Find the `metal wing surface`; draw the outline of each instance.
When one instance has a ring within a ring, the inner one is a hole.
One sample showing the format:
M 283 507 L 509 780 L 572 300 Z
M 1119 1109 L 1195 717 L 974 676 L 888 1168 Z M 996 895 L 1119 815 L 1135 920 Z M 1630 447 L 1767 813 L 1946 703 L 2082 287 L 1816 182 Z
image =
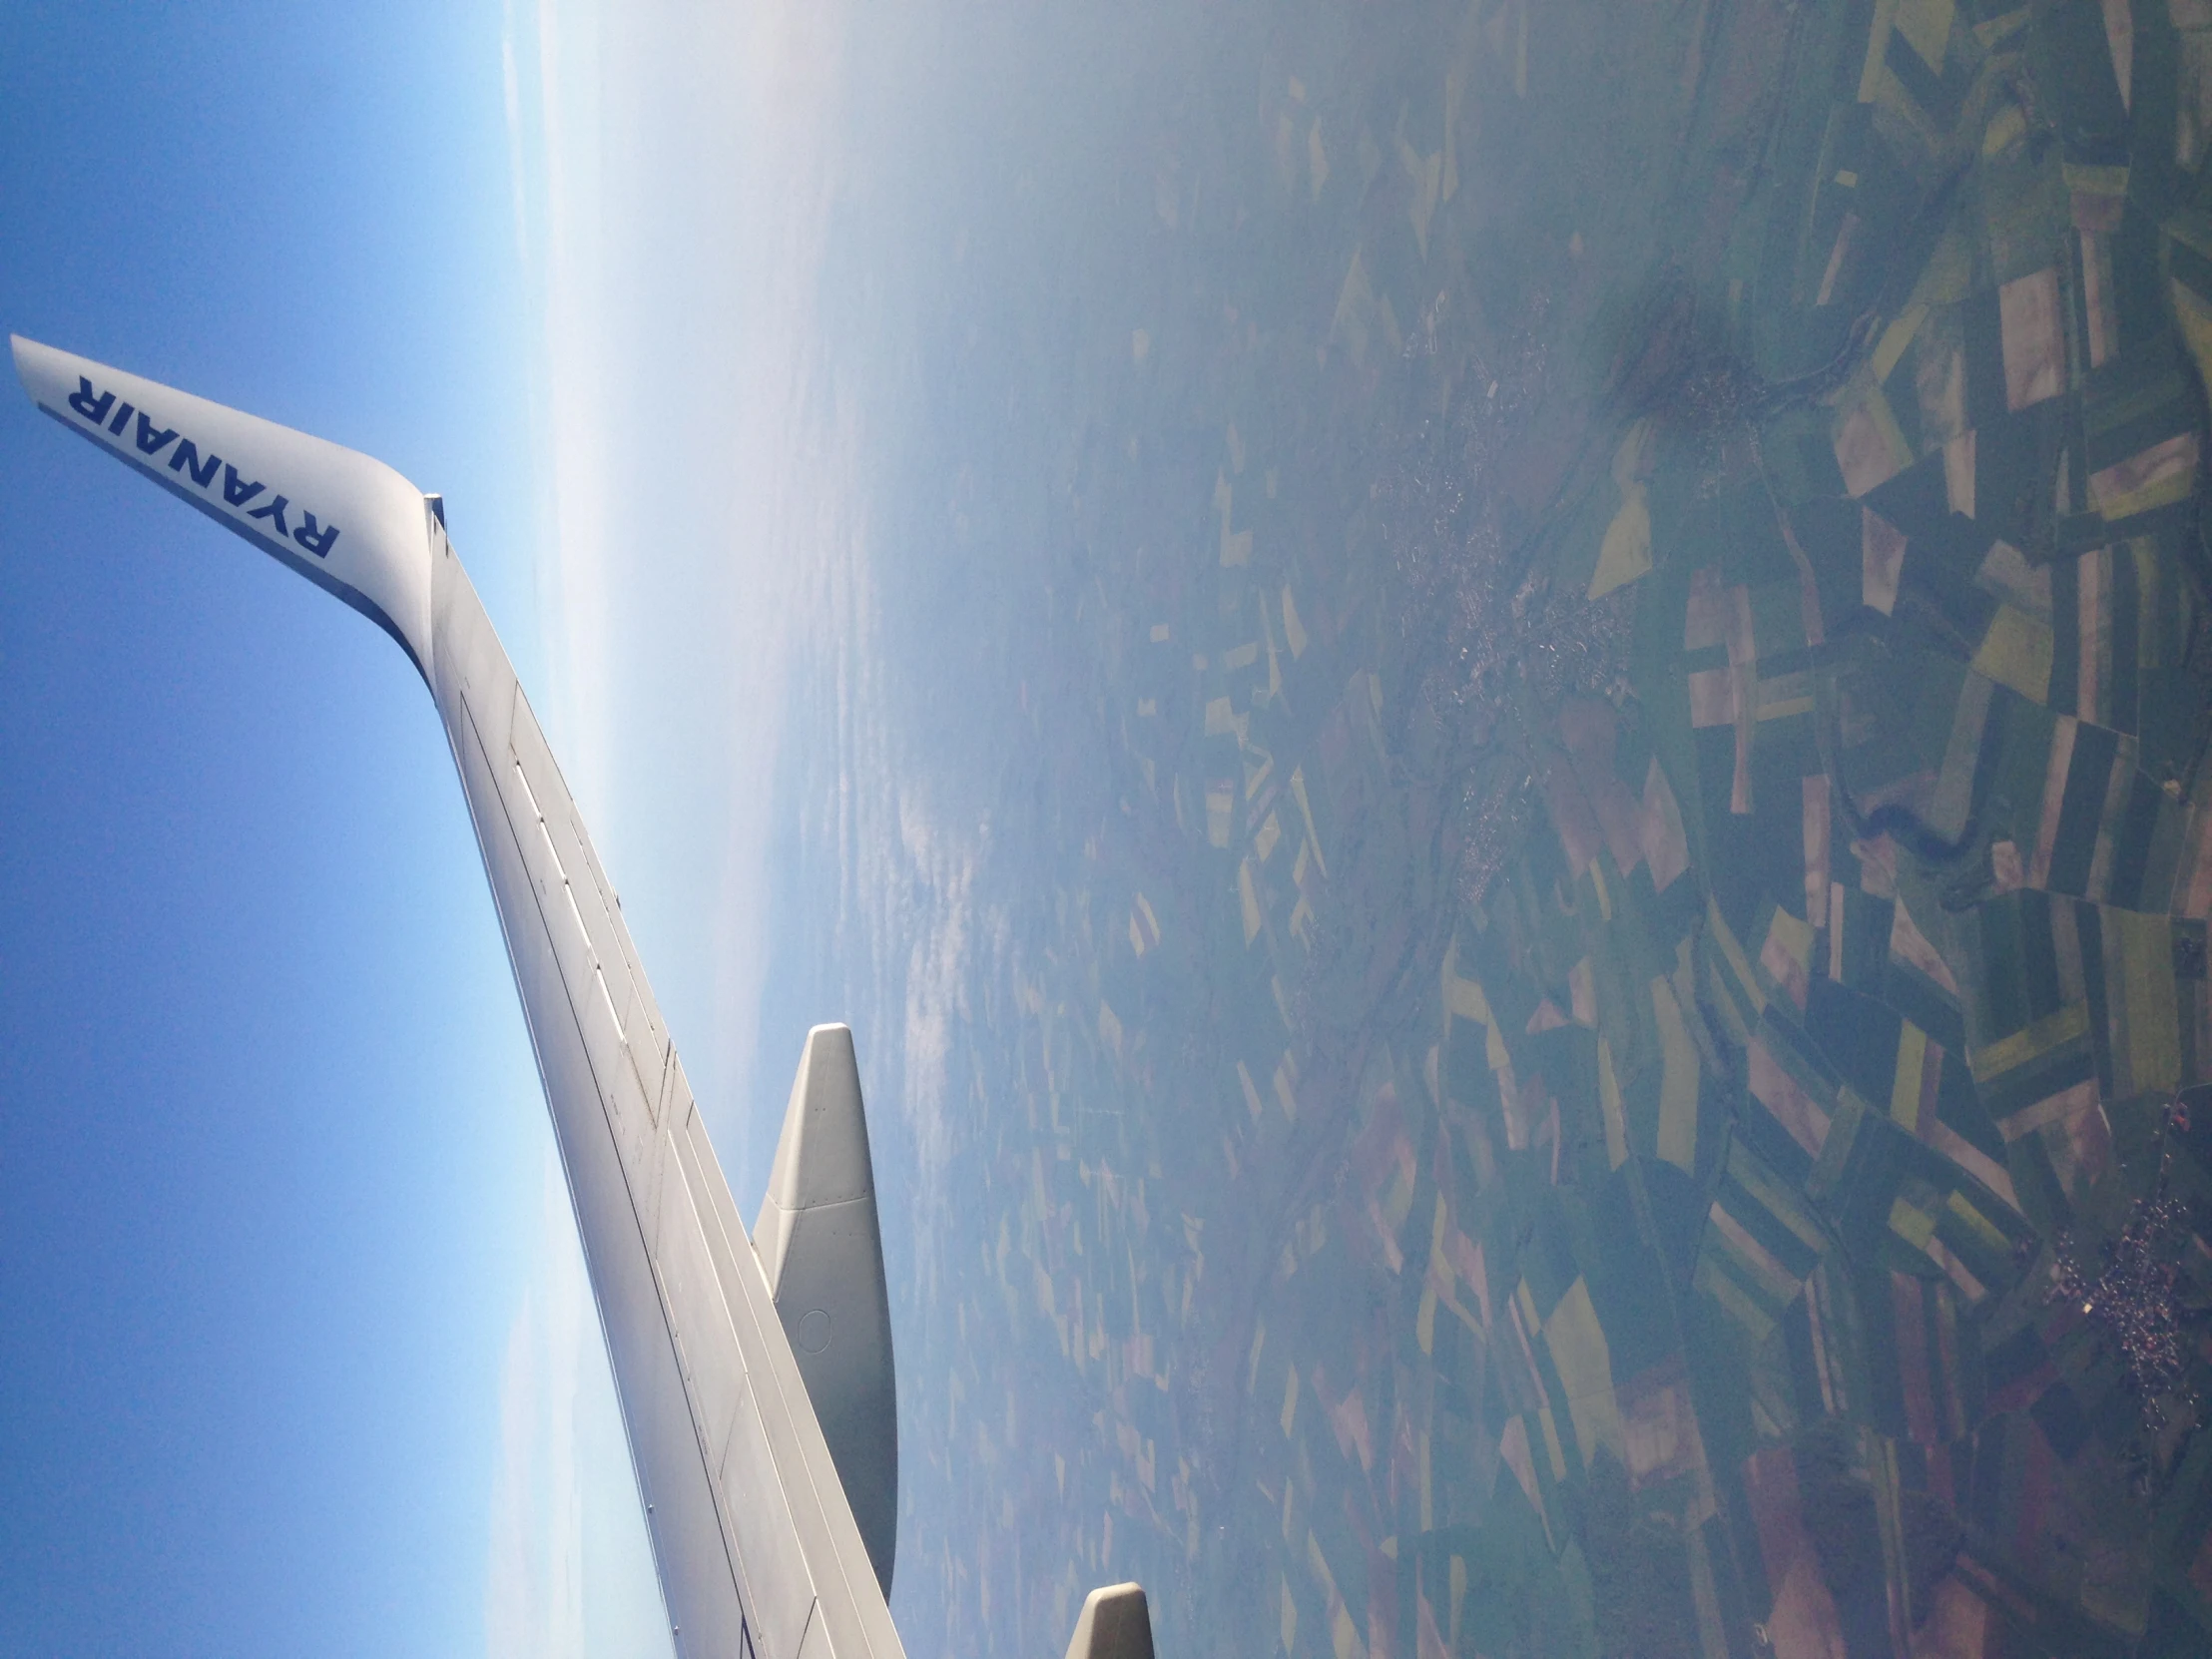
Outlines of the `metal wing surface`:
M 18 336 L 12 342 L 18 374 L 41 409 L 370 616 L 402 645 L 428 685 L 450 743 L 505 936 L 565 1168 L 647 1512 L 650 1536 L 680 1653 L 777 1659 L 903 1659 L 901 1647 L 759 1258 L 742 1224 L 609 882 L 507 656 L 446 535 L 438 503 L 372 458 Z

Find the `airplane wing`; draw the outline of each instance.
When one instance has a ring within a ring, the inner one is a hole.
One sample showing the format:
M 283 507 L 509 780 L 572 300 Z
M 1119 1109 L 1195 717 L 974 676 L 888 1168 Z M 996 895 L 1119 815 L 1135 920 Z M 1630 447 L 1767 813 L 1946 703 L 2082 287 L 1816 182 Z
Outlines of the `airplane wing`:
M 369 457 L 89 360 L 15 336 L 16 371 L 42 410 L 368 615 L 403 647 L 430 689 L 460 775 L 533 1041 L 610 1353 L 659 1572 L 680 1653 L 768 1659 L 904 1659 L 885 1601 L 896 1506 L 888 1318 L 858 1082 L 848 1034 L 821 1027 L 808 1040 L 763 1221 L 774 1231 L 775 1284 L 740 1219 L 607 877 L 505 652 L 445 533 L 441 503 Z

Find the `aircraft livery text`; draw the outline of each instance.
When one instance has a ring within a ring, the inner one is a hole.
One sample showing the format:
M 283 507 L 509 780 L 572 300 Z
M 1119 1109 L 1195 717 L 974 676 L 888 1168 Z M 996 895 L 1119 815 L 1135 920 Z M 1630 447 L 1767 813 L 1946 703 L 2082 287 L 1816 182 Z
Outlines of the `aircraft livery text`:
M 214 500 L 219 473 L 222 504 L 259 523 L 253 528 L 277 540 L 287 540 L 319 558 L 326 558 L 340 534 L 337 525 L 320 523 L 313 512 L 294 508 L 285 495 L 268 493 L 264 482 L 243 478 L 236 467 L 212 452 L 203 455 L 197 444 L 174 428 L 165 427 L 127 401 L 118 404 L 116 392 L 96 390 L 89 377 L 79 375 L 80 388 L 66 399 L 71 410 L 91 425 L 118 439 L 131 435 L 142 464 L 150 465 L 168 450 L 167 468 Z M 299 523 L 291 524 L 286 515 L 295 513 Z

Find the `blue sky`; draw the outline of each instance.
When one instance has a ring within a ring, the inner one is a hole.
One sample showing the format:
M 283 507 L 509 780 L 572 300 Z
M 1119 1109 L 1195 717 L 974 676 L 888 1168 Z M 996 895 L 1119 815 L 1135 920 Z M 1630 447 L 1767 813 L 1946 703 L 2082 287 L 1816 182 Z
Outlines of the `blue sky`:
M 429 702 L 404 659 L 361 619 L 0 395 L 0 1650 L 47 1653 L 663 1652 L 608 1382 L 521 1021 L 462 806 Z M 809 172 L 805 122 L 834 66 L 834 36 L 768 8 L 702 35 L 680 10 L 631 12 L 616 44 L 591 7 L 383 3 L 342 8 L 9 5 L 0 74 L 0 319 L 6 326 L 369 451 L 447 498 L 452 531 L 566 762 L 704 1100 L 753 1075 L 766 948 L 760 899 L 772 775 L 797 577 L 775 550 L 821 534 L 833 456 L 794 469 L 783 410 L 803 395 L 805 234 L 822 182 Z M 736 1191 L 759 1191 L 774 1122 L 725 1104 L 710 1113 Z M 749 389 L 674 420 L 673 374 Z

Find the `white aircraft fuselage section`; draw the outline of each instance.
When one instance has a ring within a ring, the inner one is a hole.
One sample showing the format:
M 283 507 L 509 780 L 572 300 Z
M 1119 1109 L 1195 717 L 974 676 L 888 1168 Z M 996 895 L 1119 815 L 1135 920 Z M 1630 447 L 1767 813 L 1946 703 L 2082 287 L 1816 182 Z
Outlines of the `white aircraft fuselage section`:
M 432 692 L 463 787 L 526 1015 L 609 1348 L 667 1606 L 681 1653 L 779 1659 L 904 1659 L 884 1597 L 793 1348 L 768 1277 L 736 1209 L 609 882 L 504 650 L 430 502 L 398 473 L 364 455 L 20 337 L 12 340 L 17 371 L 40 408 L 370 616 L 404 647 Z M 885 1401 L 889 1359 L 878 1246 L 874 1283 Z

